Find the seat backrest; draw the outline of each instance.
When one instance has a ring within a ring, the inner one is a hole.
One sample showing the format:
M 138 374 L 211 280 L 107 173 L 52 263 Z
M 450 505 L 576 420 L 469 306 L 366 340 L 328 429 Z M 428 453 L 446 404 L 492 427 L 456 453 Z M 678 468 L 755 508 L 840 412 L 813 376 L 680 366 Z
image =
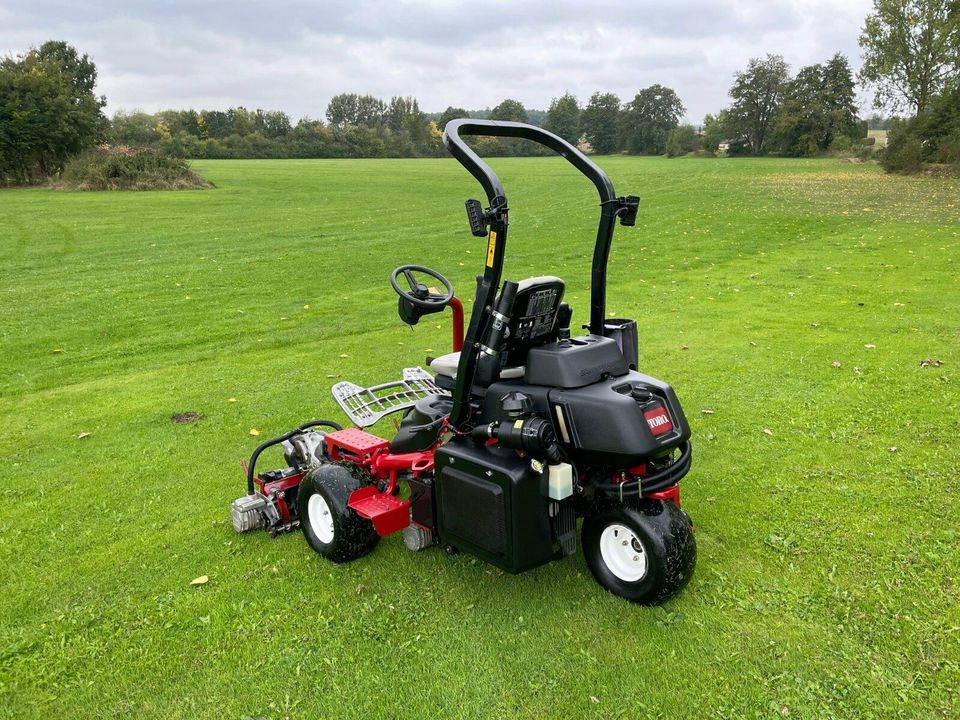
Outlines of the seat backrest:
M 557 314 L 564 294 L 565 284 L 560 278 L 553 276 L 540 276 L 525 279 L 519 282 L 509 326 L 509 333 L 505 341 L 503 367 L 517 367 L 525 364 L 527 354 L 531 348 L 555 341 L 557 337 Z

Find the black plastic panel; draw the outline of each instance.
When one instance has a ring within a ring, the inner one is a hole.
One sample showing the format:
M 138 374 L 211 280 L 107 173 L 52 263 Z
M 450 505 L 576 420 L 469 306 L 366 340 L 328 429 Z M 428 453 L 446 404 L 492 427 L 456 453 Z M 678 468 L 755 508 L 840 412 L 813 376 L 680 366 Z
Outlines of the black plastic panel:
M 437 395 L 428 395 L 418 401 L 405 415 L 396 434 L 390 443 L 390 450 L 394 453 L 406 453 L 427 450 L 435 443 L 441 429 L 440 420 L 449 414 L 452 407 L 452 400 L 449 396 Z
M 548 500 L 541 494 L 541 476 L 530 469 L 529 460 L 521 458 L 513 451 L 482 445 L 469 440 L 453 440 L 437 450 L 435 457 L 436 468 L 437 524 L 440 541 L 472 554 L 511 573 L 515 573 L 543 564 L 554 557 L 548 513 Z
M 630 370 L 616 340 L 595 335 L 587 335 L 541 346 L 530 350 L 527 359 L 525 377 L 526 383 L 563 388 L 577 388 L 596 383 L 607 376 L 623 376 Z
M 614 467 L 631 467 L 678 446 L 690 438 L 690 429 L 675 392 L 668 384 L 646 375 L 631 370 L 627 375 L 580 388 L 552 390 L 549 394 L 552 418 L 562 443 L 573 446 L 577 457 L 586 461 L 608 464 Z M 669 417 L 671 428 L 665 432 L 658 428 L 651 428 L 645 413 L 658 406 L 662 406 Z M 562 424 L 557 415 L 559 411 L 563 414 Z

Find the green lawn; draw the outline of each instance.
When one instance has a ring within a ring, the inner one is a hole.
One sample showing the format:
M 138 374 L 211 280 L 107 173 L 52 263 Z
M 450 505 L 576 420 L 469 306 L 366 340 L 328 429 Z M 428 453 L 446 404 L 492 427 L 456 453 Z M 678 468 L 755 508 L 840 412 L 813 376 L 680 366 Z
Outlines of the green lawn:
M 449 347 L 448 318 L 434 315 L 412 332 L 399 322 L 387 273 L 402 262 L 426 263 L 445 273 L 468 298 L 486 246 L 468 233 L 462 200 L 481 191 L 453 160 L 196 162 L 217 189 L 197 192 L 120 194 L 17 190 L 0 192 L 0 494 L 0 716 L 23 718 L 363 717 L 956 718 L 960 683 L 960 181 L 884 176 L 876 167 L 829 160 L 674 160 L 600 157 L 619 192 L 643 196 L 637 228 L 618 228 L 610 263 L 609 313 L 639 320 L 642 369 L 675 385 L 694 429 L 695 466 L 683 484 L 684 505 L 697 523 L 699 566 L 688 588 L 662 608 L 636 607 L 605 593 L 593 581 L 580 554 L 523 575 L 508 576 L 464 554 L 409 553 L 395 536 L 358 563 L 333 567 L 313 553 L 300 536 L 234 535 L 228 504 L 244 491 L 239 463 L 258 441 L 314 417 L 340 417 L 327 389 L 338 379 L 379 383 Z M 587 319 L 589 266 L 597 211 L 594 189 L 558 158 L 495 160 L 512 202 L 507 277 L 552 273 L 566 278 L 576 326 Z M 196 424 L 174 424 L 172 413 L 202 412 Z

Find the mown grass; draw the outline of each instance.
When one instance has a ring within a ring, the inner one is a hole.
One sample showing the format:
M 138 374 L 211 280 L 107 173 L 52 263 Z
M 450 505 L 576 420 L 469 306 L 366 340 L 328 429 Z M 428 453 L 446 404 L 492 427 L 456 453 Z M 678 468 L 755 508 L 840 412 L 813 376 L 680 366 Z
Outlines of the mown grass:
M 253 448 L 252 427 L 269 437 L 311 417 L 338 417 L 327 388 L 337 379 L 377 383 L 449 346 L 447 318 L 421 323 L 413 333 L 399 322 L 386 273 L 401 262 L 425 262 L 448 275 L 465 298 L 482 263 L 483 243 L 468 234 L 461 202 L 480 191 L 453 160 L 196 162 L 216 190 L 125 194 L 17 190 L 0 193 L 0 469 L 0 582 L 0 715 L 7 717 L 372 717 L 953 718 L 960 712 L 960 605 L 957 496 L 960 491 L 960 285 L 960 182 L 883 176 L 877 168 L 833 161 L 600 159 L 619 191 L 644 197 L 637 228 L 618 230 L 610 266 L 609 313 L 639 320 L 642 369 L 675 384 L 695 431 L 695 466 L 684 484 L 684 504 L 698 525 L 699 566 L 689 588 L 663 608 L 637 608 L 599 590 L 579 555 L 514 577 L 463 556 L 408 552 L 394 536 L 363 560 L 337 568 L 318 559 L 299 536 L 234 535 L 227 506 L 243 490 L 239 462 Z M 509 278 L 552 272 L 566 278 L 576 324 L 587 317 L 588 268 L 597 208 L 592 189 L 560 160 L 544 158 L 495 161 L 512 199 Z M 195 424 L 174 424 L 172 413 L 201 412 Z

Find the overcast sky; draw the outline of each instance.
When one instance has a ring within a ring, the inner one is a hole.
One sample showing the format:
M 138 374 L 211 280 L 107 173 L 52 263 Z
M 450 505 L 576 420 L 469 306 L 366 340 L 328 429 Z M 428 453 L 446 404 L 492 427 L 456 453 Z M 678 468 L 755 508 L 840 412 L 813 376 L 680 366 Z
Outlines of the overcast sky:
M 64 39 L 92 57 L 99 70 L 99 91 L 107 97 L 109 110 L 184 108 L 226 109 L 231 106 L 286 110 L 295 121 L 303 115 L 322 119 L 329 97 L 342 92 L 415 96 L 425 111 L 440 111 L 450 105 L 473 109 L 491 107 L 510 96 L 530 108 L 546 109 L 551 98 L 570 90 L 584 103 L 595 90 L 613 91 L 627 102 L 641 88 L 657 82 L 675 89 L 685 104 L 688 119 L 695 123 L 728 104 L 727 92 L 734 73 L 752 57 L 780 52 L 793 68 L 826 60 L 837 51 L 847 55 L 855 71 L 860 65 L 857 37 L 871 0 L 728 0 L 657 0 L 650 2 L 538 0 L 455 2 L 448 0 L 265 0 L 258 2 L 207 0 L 171 0 L 167 2 L 55 0 L 0 0 L 0 54 L 17 54 L 48 39 Z M 864 94 L 863 111 L 870 110 Z

